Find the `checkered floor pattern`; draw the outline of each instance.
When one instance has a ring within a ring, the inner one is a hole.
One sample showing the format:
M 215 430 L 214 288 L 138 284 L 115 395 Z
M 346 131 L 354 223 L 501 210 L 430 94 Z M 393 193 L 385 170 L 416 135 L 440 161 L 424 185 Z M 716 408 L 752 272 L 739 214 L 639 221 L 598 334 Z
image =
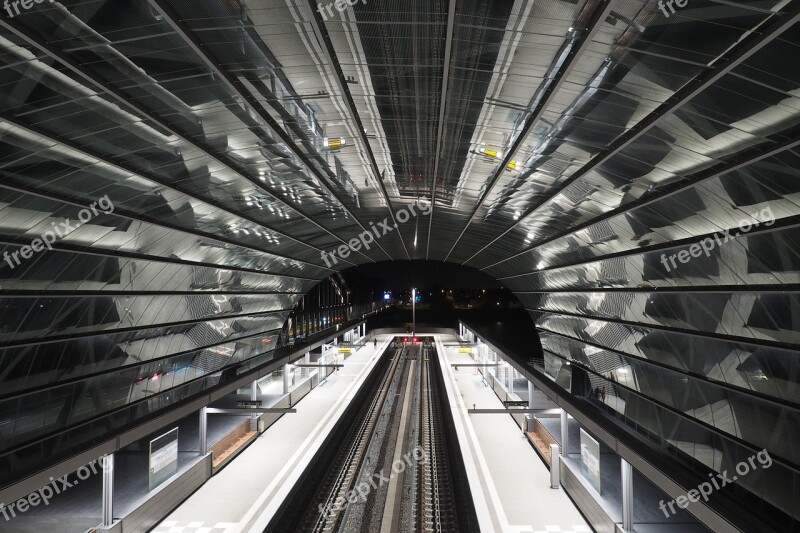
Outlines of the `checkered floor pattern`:
M 180 525 L 174 521 L 165 521 L 152 531 L 152 533 L 224 533 L 237 524 L 229 523 L 206 524 L 203 522 L 192 522 L 186 525 Z
M 575 525 L 564 529 L 560 526 L 554 525 L 547 525 L 544 530 L 534 530 L 534 533 L 591 533 L 590 527 L 586 525 Z

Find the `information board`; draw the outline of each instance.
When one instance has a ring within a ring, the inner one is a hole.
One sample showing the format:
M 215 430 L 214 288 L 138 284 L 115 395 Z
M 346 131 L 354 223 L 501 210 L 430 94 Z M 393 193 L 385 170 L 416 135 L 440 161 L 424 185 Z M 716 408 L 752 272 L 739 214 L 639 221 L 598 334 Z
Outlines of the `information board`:
M 178 467 L 178 428 L 176 428 L 158 437 L 150 442 L 149 466 L 149 490 L 151 491 L 176 474 Z
M 600 456 L 600 446 L 598 441 L 591 437 L 588 433 L 582 429 L 580 430 L 581 448 L 581 473 L 599 494 L 601 491 Z

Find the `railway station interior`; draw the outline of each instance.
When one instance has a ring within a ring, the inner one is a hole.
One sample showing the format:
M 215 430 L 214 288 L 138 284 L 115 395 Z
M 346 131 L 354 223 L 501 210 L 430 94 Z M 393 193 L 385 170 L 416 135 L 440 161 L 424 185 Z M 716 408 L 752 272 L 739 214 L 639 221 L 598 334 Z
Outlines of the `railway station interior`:
M 5 0 L 0 9 L 0 533 L 498 532 L 507 533 L 800 533 L 800 0 Z

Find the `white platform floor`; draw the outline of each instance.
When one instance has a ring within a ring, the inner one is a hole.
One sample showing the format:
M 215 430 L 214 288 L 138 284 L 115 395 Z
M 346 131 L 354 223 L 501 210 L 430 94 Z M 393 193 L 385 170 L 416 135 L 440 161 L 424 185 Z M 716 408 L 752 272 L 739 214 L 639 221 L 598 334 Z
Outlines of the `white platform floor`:
M 378 336 L 379 343 L 376 351 L 370 342 L 343 362 L 345 366 L 312 391 L 296 406 L 298 413 L 284 415 L 234 460 L 205 484 L 152 531 L 156 533 L 217 533 L 262 532 L 289 490 L 305 468 L 377 360 L 376 354 L 382 351 L 391 336 Z
M 437 335 L 439 352 L 447 357 L 443 373 L 467 471 L 480 519 L 484 515 L 481 525 L 482 531 L 551 533 L 560 532 L 590 532 L 591 530 L 563 489 L 551 489 L 548 469 L 533 449 L 525 436 L 508 414 L 467 414 L 467 408 L 504 408 L 493 391 L 485 385 L 476 367 L 459 367 L 457 371 L 451 365 L 455 363 L 465 364 L 473 362 L 468 354 L 458 353 L 457 338 L 447 335 Z
M 315 454 L 320 444 L 346 407 L 372 367 L 391 336 L 381 334 L 377 351 L 370 342 L 344 362 L 345 367 L 330 377 L 325 384 L 311 391 L 297 406 L 298 413 L 284 416 L 219 473 L 212 478 L 152 531 L 156 533 L 227 533 L 262 532 L 294 483 Z M 457 372 L 448 364 L 443 370 L 457 431 L 481 525 L 481 531 L 548 533 L 587 532 L 591 531 L 563 490 L 549 489 L 549 472 L 511 418 L 506 415 L 467 414 L 466 409 L 474 404 L 479 408 L 500 408 L 502 404 L 492 391 L 485 386 L 473 367 L 461 367 Z M 470 357 L 457 351 L 455 338 L 448 335 L 436 335 L 440 352 L 446 355 L 448 363 L 468 363 Z

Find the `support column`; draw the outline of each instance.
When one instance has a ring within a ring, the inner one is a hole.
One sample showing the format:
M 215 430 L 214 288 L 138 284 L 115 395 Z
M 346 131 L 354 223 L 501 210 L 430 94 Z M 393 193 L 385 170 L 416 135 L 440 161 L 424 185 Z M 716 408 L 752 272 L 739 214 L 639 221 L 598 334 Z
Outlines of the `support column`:
M 200 409 L 199 414 L 199 441 L 198 446 L 200 456 L 206 455 L 208 446 L 207 445 L 207 407 L 205 406 Z
M 562 455 L 567 456 L 568 452 L 569 439 L 568 426 L 568 415 L 566 411 L 562 409 L 560 423 L 561 421 L 561 437 Z
M 533 409 L 535 408 L 534 401 L 535 386 L 534 386 L 533 382 L 529 381 L 528 382 L 528 397 L 529 395 L 528 406 L 529 408 Z
M 317 362 L 318 364 L 318 368 L 319 382 L 320 386 L 326 379 L 327 377 L 327 370 L 320 365 L 328 363 L 326 355 L 325 347 L 324 343 L 321 349 L 321 353 L 319 358 Z
M 114 454 L 112 453 L 102 457 L 103 484 L 102 485 L 102 526 L 107 528 L 112 526 L 114 521 L 113 514 L 113 492 L 114 470 Z
M 488 356 L 488 355 L 483 347 L 479 345 L 475 345 L 476 350 L 478 351 L 481 359 L 481 362 L 484 363 L 483 370 L 483 381 L 484 385 L 488 387 L 490 382 L 490 367 L 486 364 L 490 362 Z
M 288 395 L 289 391 L 289 364 L 285 364 L 283 368 L 283 393 Z
M 257 380 L 254 380 L 251 385 L 251 401 L 258 401 L 258 393 L 259 393 Z M 258 431 L 258 420 L 259 416 L 257 413 L 253 413 L 250 418 L 251 418 L 251 431 Z
M 535 422 L 536 418 L 535 413 L 525 414 L 525 420 L 526 422 L 523 431 L 526 432 L 533 432 L 535 428 Z M 527 384 L 527 388 L 528 398 L 527 405 L 529 409 L 534 409 L 534 386 L 532 382 L 526 379 Z M 551 455 L 551 462 L 552 460 L 552 453 Z
M 620 458 L 621 465 L 622 491 L 622 527 L 625 532 L 633 532 L 633 489 L 632 466 L 625 460 Z

